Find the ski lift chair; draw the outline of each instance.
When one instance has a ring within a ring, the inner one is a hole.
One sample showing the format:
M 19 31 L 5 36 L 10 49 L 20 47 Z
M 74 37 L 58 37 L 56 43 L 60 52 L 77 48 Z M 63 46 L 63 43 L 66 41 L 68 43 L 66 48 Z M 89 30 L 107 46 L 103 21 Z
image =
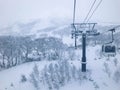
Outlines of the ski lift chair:
M 113 58 L 116 54 L 116 46 L 112 44 L 107 44 L 102 46 L 102 51 L 105 56 L 113 56 Z
M 115 33 L 115 29 L 112 29 L 108 31 L 112 31 L 112 41 L 103 45 L 102 47 L 102 51 L 105 56 L 113 56 L 113 58 L 116 54 L 116 46 L 117 45 L 113 44 L 114 39 L 113 34 L 114 31 Z

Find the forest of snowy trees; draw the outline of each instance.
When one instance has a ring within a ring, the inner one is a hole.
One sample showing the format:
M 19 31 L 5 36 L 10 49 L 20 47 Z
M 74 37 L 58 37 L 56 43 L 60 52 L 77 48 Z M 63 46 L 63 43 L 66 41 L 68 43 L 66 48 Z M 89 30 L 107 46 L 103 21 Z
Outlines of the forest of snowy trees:
M 49 60 L 59 60 L 66 57 L 68 58 L 71 60 L 73 60 L 75 55 L 73 46 L 68 46 L 68 45 L 63 43 L 63 42 L 60 38 L 52 37 L 44 37 L 33 39 L 32 38 L 28 36 L 24 37 L 10 36 L 0 36 L 0 70 L 7 68 L 9 68 L 13 66 L 15 66 L 22 63 L 34 61 Z M 87 37 L 87 45 L 92 45 L 101 44 L 101 45 L 112 40 L 109 39 L 111 38 L 109 34 L 103 35 L 103 34 L 99 36 L 98 36 L 95 38 L 91 37 Z M 115 39 L 114 43 L 118 46 L 119 49 L 120 40 L 119 39 L 119 34 L 115 34 Z M 67 52 L 67 56 L 66 56 L 66 52 Z M 82 39 L 78 40 L 81 41 L 81 40 Z
M 40 61 L 45 59 L 50 60 L 58 60 L 61 56 L 63 53 L 65 49 L 66 47 L 67 49 L 67 45 L 63 44 L 61 40 L 60 39 L 51 37 L 39 38 L 33 40 L 29 37 L 21 37 L 5 36 L 0 36 L 0 70 L 2 69 L 9 68 L 13 66 L 15 66 L 22 63 L 33 61 Z
M 89 69 L 88 68 L 86 73 L 82 73 L 81 70 L 80 63 L 81 65 L 81 55 L 82 57 L 81 51 L 82 45 L 79 44 L 77 50 L 74 49 L 74 44 L 72 45 L 68 45 L 64 43 L 63 43 L 62 39 L 54 37 L 43 37 L 35 38 L 28 36 L 22 37 L 24 36 L 19 37 L 15 36 L 0 36 L 0 71 L 6 69 L 16 66 L 20 64 L 27 65 L 31 62 L 33 66 L 33 67 L 26 66 L 28 67 L 26 68 L 31 68 L 31 71 L 27 74 L 21 73 L 19 77 L 17 76 L 18 77 L 21 84 L 30 83 L 33 87 L 34 85 L 35 90 L 43 90 L 43 88 L 46 88 L 46 90 L 61 90 L 61 88 L 67 85 L 67 84 L 77 82 L 81 87 L 84 82 L 88 82 L 92 85 L 95 90 L 99 90 L 100 88 L 100 84 L 91 76 L 93 72 L 91 71 L 95 68 Z M 100 46 L 101 47 L 105 42 L 103 41 L 109 42 L 110 40 L 110 35 L 106 35 L 107 36 L 103 37 L 104 35 L 100 35 L 95 38 L 89 37 L 87 37 L 87 53 L 91 53 L 89 50 L 92 50 L 92 53 L 96 53 L 91 59 L 87 57 L 88 61 L 91 61 L 96 62 L 93 64 L 88 64 L 94 66 L 98 62 L 103 62 L 103 65 L 97 69 L 101 68 L 106 77 L 112 80 L 116 83 L 120 83 L 120 75 L 119 58 L 115 57 L 110 60 L 109 56 L 108 59 L 102 54 Z M 117 47 L 117 53 L 119 50 L 120 41 L 119 38 L 119 34 L 115 34 L 115 42 L 114 42 Z M 10 86 L 14 88 L 15 83 L 16 82 L 10 82 Z M 114 71 L 112 71 L 111 66 L 114 66 Z M 80 37 L 79 42 L 82 41 Z M 38 67 L 43 66 L 42 69 Z M 104 83 L 102 84 L 108 86 L 106 85 L 108 84 Z M 110 61 L 111 63 L 113 65 L 110 65 Z M 96 49 L 94 51 L 93 47 L 94 48 Z M 22 64 L 24 63 L 26 63 L 26 64 Z M 89 56 L 88 54 L 86 55 Z

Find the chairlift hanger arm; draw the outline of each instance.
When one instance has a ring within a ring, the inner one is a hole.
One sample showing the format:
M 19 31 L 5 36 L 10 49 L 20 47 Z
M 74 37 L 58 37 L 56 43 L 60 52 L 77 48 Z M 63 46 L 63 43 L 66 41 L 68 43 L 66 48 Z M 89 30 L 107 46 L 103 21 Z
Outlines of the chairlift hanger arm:
M 115 32 L 115 29 L 111 29 L 107 31 L 111 31 L 112 36 L 112 40 L 108 43 L 105 44 L 109 44 L 113 43 L 114 39 L 114 35 L 113 32 Z
M 113 43 L 114 39 L 114 33 L 116 29 L 120 27 L 120 25 L 118 26 L 117 26 L 107 31 L 111 31 L 112 37 L 112 41 L 106 44 L 108 44 Z

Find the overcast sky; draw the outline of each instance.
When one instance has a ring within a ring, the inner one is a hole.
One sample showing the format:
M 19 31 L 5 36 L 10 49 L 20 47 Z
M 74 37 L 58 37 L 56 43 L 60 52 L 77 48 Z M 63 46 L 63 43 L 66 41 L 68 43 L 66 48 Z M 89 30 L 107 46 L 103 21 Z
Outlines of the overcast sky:
M 73 0 L 0 0 L 0 27 L 12 24 L 16 22 L 25 22 L 36 19 L 46 18 L 50 19 L 59 18 L 70 19 L 72 18 L 73 6 Z M 120 21 L 120 0 L 103 0 L 103 1 L 98 9 L 95 13 L 91 20 L 91 21 L 102 22 L 108 22 L 119 23 Z M 89 9 L 94 0 L 77 0 L 77 19 L 81 22 L 82 22 L 88 12 Z M 98 1 L 100 0 L 96 0 Z

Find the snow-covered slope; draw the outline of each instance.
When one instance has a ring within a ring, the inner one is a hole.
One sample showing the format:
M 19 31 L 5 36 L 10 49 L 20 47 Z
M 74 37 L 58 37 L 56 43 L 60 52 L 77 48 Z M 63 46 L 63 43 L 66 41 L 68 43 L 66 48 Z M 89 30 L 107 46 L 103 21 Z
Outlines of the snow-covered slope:
M 120 54 L 116 54 L 118 55 L 115 57 L 109 57 L 111 58 L 105 57 L 100 55 L 100 46 L 96 46 L 94 47 L 91 46 L 87 47 L 87 68 L 90 72 L 91 73 L 89 78 L 83 82 L 82 83 L 78 83 L 77 81 L 67 83 L 66 85 L 60 88 L 60 90 L 120 90 L 120 81 L 118 82 L 117 83 L 115 77 L 116 79 L 115 72 L 118 71 L 119 73 L 120 64 L 119 57 L 120 59 Z M 39 71 L 41 71 L 44 67 L 45 65 L 49 65 L 51 63 L 55 63 L 58 61 L 48 61 L 44 60 L 44 61 L 35 62 L 31 62 L 20 65 L 6 70 L 0 71 L 0 90 L 36 90 L 34 86 L 30 83 L 30 76 L 29 76 L 32 71 L 35 64 L 39 67 Z M 79 59 L 75 59 L 77 60 L 71 61 L 68 62 L 72 62 L 75 66 L 79 68 L 81 67 L 81 63 Z M 25 75 L 27 79 L 27 81 L 25 82 L 21 82 L 21 76 L 24 75 Z M 79 52 L 81 58 L 81 50 L 78 50 L 77 53 Z M 43 87 L 41 90 L 47 90 L 47 89 Z M 118 78 L 119 80 L 119 77 Z
M 50 64 L 50 63 L 46 61 L 41 61 L 43 62 L 34 62 L 26 63 L 22 65 L 11 68 L 0 72 L 0 90 L 34 90 L 34 88 L 30 82 L 29 80 L 29 76 L 32 71 L 33 68 L 35 64 L 38 65 L 39 65 L 39 70 L 42 70 L 43 69 L 45 65 Z M 28 82 L 22 83 L 21 80 L 21 76 L 24 75 L 25 75 L 28 80 Z
M 99 45 L 95 46 L 87 46 L 87 69 L 88 69 L 90 73 L 90 77 L 88 77 L 88 79 L 81 83 L 80 83 L 77 81 L 73 81 L 68 83 L 64 86 L 61 87 L 60 90 L 120 90 L 120 60 L 119 62 L 120 55 L 117 51 L 117 53 L 116 57 L 106 57 L 102 56 L 101 50 L 101 46 Z M 29 23 L 16 23 L 13 25 L 6 28 L 1 29 L 1 35 L 7 35 L 24 36 L 29 35 L 33 37 L 31 38 L 45 37 L 50 36 L 57 37 L 61 38 L 63 42 L 69 45 L 73 45 L 74 40 L 71 39 L 70 36 L 71 38 L 70 32 L 71 34 L 71 29 L 70 25 L 67 21 L 61 20 L 54 20 L 56 21 L 50 20 L 37 20 Z M 44 67 L 45 65 L 49 65 L 51 63 L 56 63 L 59 61 L 52 61 L 42 60 L 44 61 L 35 62 L 31 62 L 27 63 L 17 66 L 11 68 L 6 70 L 0 71 L 0 90 L 36 90 L 36 89 L 30 81 L 30 75 L 33 70 L 34 65 L 37 64 L 38 67 L 40 72 Z M 72 61 L 67 61 L 74 64 L 76 68 L 81 68 L 81 58 L 82 54 L 81 53 L 81 49 L 76 50 L 76 52 L 77 55 L 76 60 Z M 109 25 L 108 27 L 104 26 L 97 26 L 99 27 L 95 27 L 101 32 L 102 32 L 105 30 L 109 29 Z M 27 79 L 27 81 L 25 82 L 21 82 L 23 74 Z M 119 34 L 118 32 L 115 36 L 115 38 L 119 39 Z M 48 89 L 43 87 L 41 90 L 48 90 Z

